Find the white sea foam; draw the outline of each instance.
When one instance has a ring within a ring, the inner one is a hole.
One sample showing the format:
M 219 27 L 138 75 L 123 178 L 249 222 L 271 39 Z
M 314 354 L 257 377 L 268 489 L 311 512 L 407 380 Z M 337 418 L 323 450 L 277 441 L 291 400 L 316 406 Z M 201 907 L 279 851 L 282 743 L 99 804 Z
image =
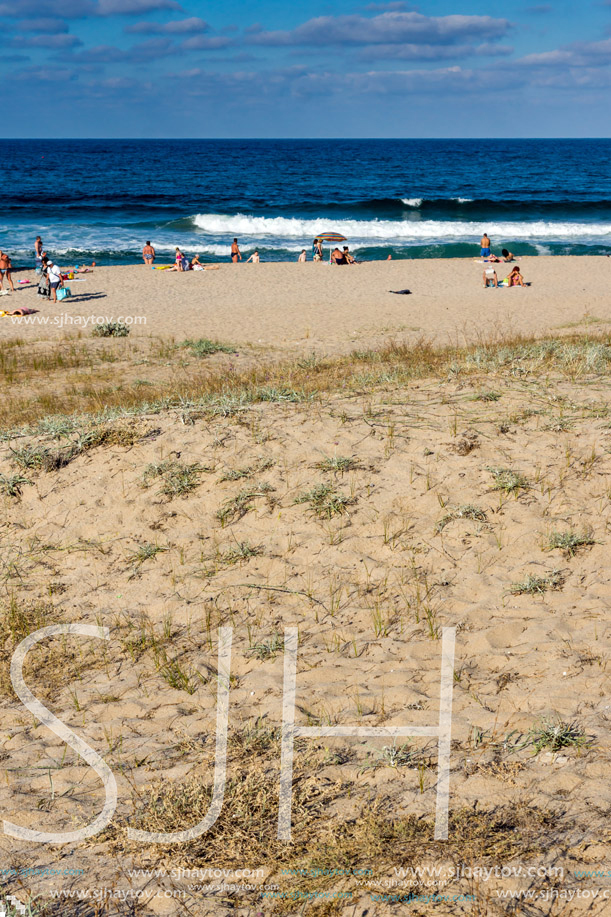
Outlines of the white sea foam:
M 472 198 L 460 197 L 456 197 L 451 199 L 459 203 L 463 203 L 472 202 L 473 200 Z
M 273 218 L 259 217 L 239 213 L 234 215 L 220 214 L 197 214 L 193 219 L 195 226 L 203 233 L 215 236 L 250 236 L 261 240 L 282 239 L 313 239 L 318 234 L 328 231 L 340 232 L 350 240 L 383 244 L 388 241 L 417 242 L 421 240 L 478 240 L 481 236 L 481 222 L 414 220 L 335 220 L 322 217 L 317 220 L 279 217 Z M 495 240 L 540 239 L 547 241 L 577 238 L 590 239 L 611 238 L 611 223 L 588 223 L 541 221 L 524 222 L 509 222 L 487 223 L 489 235 Z
M 408 207 L 416 208 L 420 207 L 423 202 L 423 198 L 402 198 L 401 200 L 404 205 Z

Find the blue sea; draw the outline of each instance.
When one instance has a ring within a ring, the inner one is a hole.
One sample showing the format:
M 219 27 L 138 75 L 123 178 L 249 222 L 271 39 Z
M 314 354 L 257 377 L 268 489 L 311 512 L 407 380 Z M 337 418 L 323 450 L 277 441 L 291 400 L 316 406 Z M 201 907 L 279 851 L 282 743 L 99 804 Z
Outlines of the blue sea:
M 99 264 L 128 264 L 138 260 L 144 241 L 151 240 L 162 260 L 170 260 L 175 245 L 210 262 L 228 257 L 230 241 L 237 235 L 244 255 L 258 248 L 262 260 L 294 260 L 304 246 L 310 254 L 313 237 L 324 231 L 341 232 L 360 259 L 456 257 L 476 256 L 482 231 L 488 231 L 494 252 L 506 247 L 519 254 L 611 254 L 611 140 L 531 140 L 0 140 L 0 247 L 12 255 L 15 266 L 32 264 L 34 236 L 41 234 L 47 251 L 64 263 L 95 260 Z

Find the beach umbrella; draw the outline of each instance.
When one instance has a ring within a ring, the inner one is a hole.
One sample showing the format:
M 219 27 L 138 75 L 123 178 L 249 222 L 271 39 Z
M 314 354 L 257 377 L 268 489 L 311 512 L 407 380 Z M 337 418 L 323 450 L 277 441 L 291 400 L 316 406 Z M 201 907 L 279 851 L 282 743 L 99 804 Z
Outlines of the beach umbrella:
M 333 243 L 337 243 L 341 242 L 346 241 L 346 237 L 338 233 L 330 232 L 322 233 L 316 236 L 317 239 L 322 242 Z
M 320 233 L 316 238 L 322 243 L 329 243 L 330 245 L 335 244 L 346 241 L 346 237 L 338 233 L 332 232 Z

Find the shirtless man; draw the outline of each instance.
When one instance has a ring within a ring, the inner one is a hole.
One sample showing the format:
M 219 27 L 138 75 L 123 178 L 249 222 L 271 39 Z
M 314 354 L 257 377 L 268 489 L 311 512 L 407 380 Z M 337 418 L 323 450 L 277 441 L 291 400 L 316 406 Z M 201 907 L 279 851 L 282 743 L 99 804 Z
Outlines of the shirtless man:
M 305 263 L 307 259 L 306 256 L 306 251 L 304 248 L 300 254 L 298 258 L 298 263 Z
M 11 260 L 8 254 L 0 250 L 0 290 L 3 290 L 3 281 L 5 275 L 12 292 L 15 292 L 11 274 L 12 268 Z
M 331 254 L 331 262 L 336 265 L 343 265 L 347 263 L 344 255 L 337 246 Z
M 488 258 L 490 255 L 490 239 L 485 231 L 480 242 L 481 248 L 481 258 Z
M 231 246 L 231 257 L 232 263 L 236 263 L 242 259 L 241 253 L 238 246 L 238 241 L 235 237 Z
M 40 272 L 42 262 L 43 250 L 43 245 L 41 237 L 37 235 L 35 242 L 35 268 L 37 273 Z
M 156 256 L 155 250 L 152 246 L 150 241 L 147 241 L 143 248 L 142 253 L 144 263 L 148 266 L 152 266 Z
M 260 257 L 257 249 L 251 256 L 247 259 L 246 263 L 252 262 L 253 263 L 260 263 Z

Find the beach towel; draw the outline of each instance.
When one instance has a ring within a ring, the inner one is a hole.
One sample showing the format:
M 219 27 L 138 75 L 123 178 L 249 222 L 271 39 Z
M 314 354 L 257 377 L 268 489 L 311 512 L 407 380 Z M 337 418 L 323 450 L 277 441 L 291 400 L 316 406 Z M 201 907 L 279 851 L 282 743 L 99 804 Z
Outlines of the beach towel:
M 388 292 L 401 295 L 406 295 L 411 294 L 411 290 L 407 289 L 401 289 L 403 290 L 392 291 L 388 291 Z

